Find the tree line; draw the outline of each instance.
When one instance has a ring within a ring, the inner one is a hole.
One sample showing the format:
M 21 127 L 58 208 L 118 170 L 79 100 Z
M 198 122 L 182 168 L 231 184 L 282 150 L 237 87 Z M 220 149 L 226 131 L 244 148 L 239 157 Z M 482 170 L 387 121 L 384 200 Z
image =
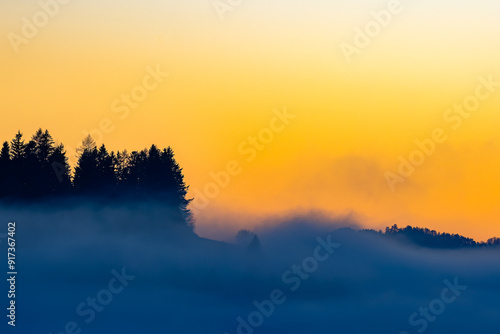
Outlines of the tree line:
M 465 237 L 458 234 L 441 233 L 434 230 L 430 230 L 427 228 L 423 228 L 408 226 L 404 228 L 399 228 L 397 224 L 396 224 L 391 227 L 386 227 L 385 232 L 372 230 L 362 230 L 366 232 L 376 233 L 391 238 L 403 241 L 408 240 L 420 246 L 431 248 L 443 248 L 447 249 L 473 247 L 496 246 L 500 246 L 500 238 L 491 238 L 485 242 L 478 242 L 470 238 Z
M 172 206 L 179 208 L 184 217 L 189 217 L 188 205 L 190 200 L 186 198 L 188 187 L 184 181 L 184 176 L 171 147 L 160 149 L 155 145 L 143 150 L 129 153 L 125 151 L 109 152 L 103 143 L 99 148 L 91 136 L 87 136 L 76 150 L 78 161 L 73 171 L 70 167 L 63 144 L 55 142 L 48 130 L 38 129 L 30 140 L 25 140 L 20 130 L 10 142 L 5 141 L 0 152 L 0 199 L 17 199 L 30 200 L 53 196 L 79 195 L 90 196 L 102 196 L 113 198 L 147 199 L 153 196 Z

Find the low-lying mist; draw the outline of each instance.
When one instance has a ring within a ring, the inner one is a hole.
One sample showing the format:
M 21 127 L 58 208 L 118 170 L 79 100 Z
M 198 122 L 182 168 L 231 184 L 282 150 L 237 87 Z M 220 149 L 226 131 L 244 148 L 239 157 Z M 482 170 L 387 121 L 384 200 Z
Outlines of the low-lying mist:
M 376 234 L 356 232 L 356 223 L 348 220 L 330 220 L 315 214 L 292 217 L 276 221 L 269 219 L 266 224 L 249 233 L 248 241 L 230 243 L 200 238 L 188 227 L 171 220 L 176 210 L 153 202 L 114 204 L 91 203 L 71 205 L 62 201 L 49 204 L 0 206 L 3 227 L 0 233 L 7 233 L 7 221 L 16 221 L 16 256 L 18 273 L 16 287 L 16 330 L 20 333 L 230 333 L 478 333 L 497 333 L 500 328 L 500 250 L 496 248 L 445 250 L 429 249 L 393 241 Z M 7 252 L 7 236 L 0 235 L 2 254 Z M 8 291 L 7 283 L 3 280 L 2 291 Z

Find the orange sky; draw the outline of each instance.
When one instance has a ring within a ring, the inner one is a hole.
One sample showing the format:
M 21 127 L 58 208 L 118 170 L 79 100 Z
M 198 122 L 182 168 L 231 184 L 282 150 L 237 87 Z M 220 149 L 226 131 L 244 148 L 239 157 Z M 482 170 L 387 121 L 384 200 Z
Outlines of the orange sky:
M 173 146 L 193 194 L 206 195 L 206 186 L 216 194 L 203 209 L 196 207 L 199 230 L 204 230 L 229 212 L 255 216 L 314 209 L 337 215 L 355 213 L 365 226 L 377 228 L 395 223 L 417 225 L 470 236 L 481 240 L 500 235 L 500 143 L 498 135 L 500 87 L 482 81 L 500 82 L 498 41 L 500 5 L 494 1 L 400 1 L 327 2 L 323 1 L 245 1 L 224 12 L 217 12 L 212 1 L 146 1 L 139 3 L 128 1 L 70 1 L 65 5 L 46 0 L 51 16 L 44 14 L 39 2 L 19 3 L 10 0 L 0 3 L 1 60 L 0 65 L 3 114 L 0 130 L 2 140 L 10 140 L 18 129 L 30 136 L 38 127 L 46 128 L 70 150 L 78 145 L 86 131 L 102 128 L 93 134 L 111 149 L 140 149 L 153 143 Z M 398 173 L 400 155 L 407 159 L 419 148 L 414 141 L 429 139 L 437 127 L 445 138 L 404 181 L 391 189 L 386 180 L 386 172 Z M 247 137 L 267 134 L 274 116 L 285 108 L 295 117 L 265 145 L 257 142 L 255 159 L 247 162 L 252 145 Z M 225 170 L 231 161 L 238 163 L 228 185 L 213 190 L 211 174 Z M 456 104 L 472 103 L 479 101 L 472 112 L 447 111 Z M 347 45 L 358 50 L 347 58 L 340 47 Z M 358 30 L 375 29 L 368 37 L 356 36 Z M 227 228 L 233 229 L 245 225 L 242 220 Z M 156 79 L 149 72 L 157 70 L 161 73 Z

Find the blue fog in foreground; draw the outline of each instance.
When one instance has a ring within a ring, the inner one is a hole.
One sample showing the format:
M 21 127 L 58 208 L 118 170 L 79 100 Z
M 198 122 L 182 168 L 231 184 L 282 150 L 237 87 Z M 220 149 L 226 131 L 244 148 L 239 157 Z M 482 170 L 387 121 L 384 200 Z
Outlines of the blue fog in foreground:
M 8 220 L 17 222 L 17 245 L 16 324 L 15 333 L 216 333 L 220 334 L 255 333 L 498 333 L 500 328 L 500 248 L 489 248 L 450 250 L 432 250 L 385 239 L 375 234 L 364 234 L 340 228 L 355 225 L 348 221 L 328 221 L 314 215 L 291 218 L 256 231 L 261 245 L 231 244 L 200 238 L 183 226 L 169 221 L 170 209 L 153 203 L 131 203 L 111 206 L 92 204 L 73 206 L 60 204 L 0 207 L 2 233 L 6 233 Z M 2 334 L 8 329 L 6 295 L 2 300 Z M 0 238 L 2 254 L 6 254 L 6 240 Z M 9 289 L 4 278 L 1 287 L 5 294 Z

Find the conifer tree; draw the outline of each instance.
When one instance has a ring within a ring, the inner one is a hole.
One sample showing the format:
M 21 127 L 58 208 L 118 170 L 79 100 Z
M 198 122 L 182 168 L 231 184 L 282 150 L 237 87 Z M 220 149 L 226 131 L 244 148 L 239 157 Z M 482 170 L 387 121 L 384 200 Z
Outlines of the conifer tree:
M 54 149 L 54 141 L 52 137 L 47 130 L 43 131 L 40 127 L 32 138 L 35 143 L 35 153 L 40 165 L 46 168 L 49 162 L 49 156 L 53 153 Z
M 71 188 L 71 171 L 63 144 L 58 144 L 54 149 L 49 158 L 50 165 L 52 169 L 51 185 L 51 189 L 53 193 L 58 194 L 62 194 L 68 192 Z
M 11 157 L 12 161 L 19 161 L 25 158 L 26 156 L 26 147 L 25 143 L 23 139 L 23 134 L 19 131 L 18 131 L 11 143 Z
M 77 164 L 75 168 L 75 173 L 73 183 L 76 190 L 82 192 L 87 192 L 96 188 L 97 184 L 97 179 L 99 174 L 97 158 L 98 151 L 95 147 L 92 149 L 84 149 L 80 155 Z
M 12 171 L 11 168 L 10 151 L 10 147 L 8 142 L 4 142 L 1 149 L 0 154 L 0 197 L 4 197 L 8 195 L 11 188 L 11 175 Z
M 116 185 L 115 181 L 116 181 L 113 161 L 114 159 L 114 152 L 112 157 L 108 152 L 104 144 L 97 150 L 97 161 L 98 173 L 96 177 L 96 182 L 100 188 L 106 187 L 108 188 L 112 188 Z

